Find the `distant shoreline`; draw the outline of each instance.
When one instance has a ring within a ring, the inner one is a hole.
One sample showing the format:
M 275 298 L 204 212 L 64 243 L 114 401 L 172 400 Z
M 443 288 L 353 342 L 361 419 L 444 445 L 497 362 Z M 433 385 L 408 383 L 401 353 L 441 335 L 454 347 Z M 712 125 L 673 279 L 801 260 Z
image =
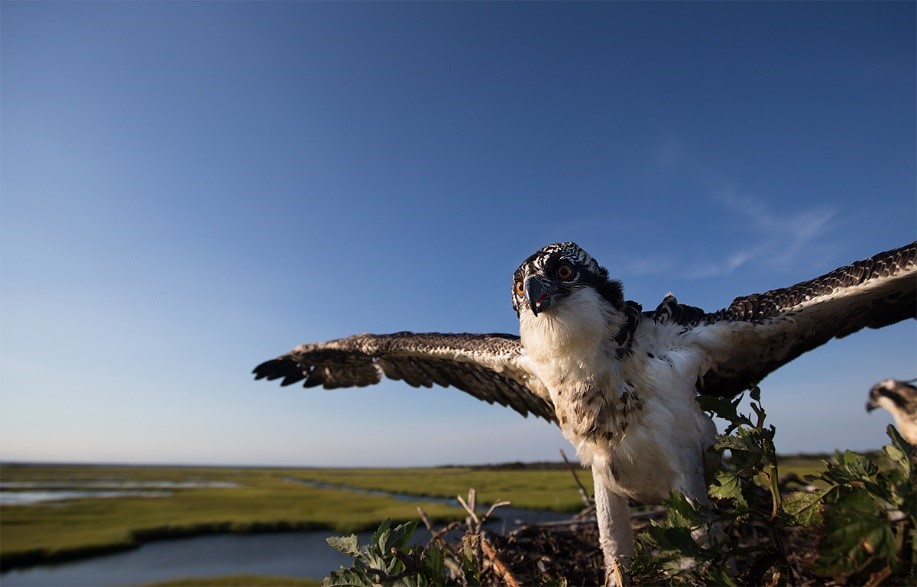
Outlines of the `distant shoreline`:
M 559 470 L 567 467 L 563 461 L 533 461 L 529 462 L 511 461 L 496 463 L 387 466 L 365 465 L 341 466 L 307 465 L 237 464 L 191 464 L 112 462 L 43 461 L 0 460 L 0 467 L 89 467 L 102 468 L 106 467 L 155 469 L 156 468 L 181 469 L 224 469 L 228 470 L 245 469 L 257 470 L 261 469 L 280 470 L 286 469 L 307 470 L 313 469 L 322 470 L 336 469 L 347 470 L 382 469 L 440 469 L 461 468 L 485 470 L 493 469 L 498 470 Z M 829 459 L 833 457 L 833 453 L 787 453 L 777 455 L 779 459 Z M 881 447 L 873 450 L 861 451 L 865 454 L 881 451 Z

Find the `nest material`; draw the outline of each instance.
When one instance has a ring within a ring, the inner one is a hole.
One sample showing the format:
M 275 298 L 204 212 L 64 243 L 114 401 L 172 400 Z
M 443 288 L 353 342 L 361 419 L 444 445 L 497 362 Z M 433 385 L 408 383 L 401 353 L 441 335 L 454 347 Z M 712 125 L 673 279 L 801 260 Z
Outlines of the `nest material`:
M 593 511 L 587 511 L 566 522 L 523 525 L 504 536 L 488 536 L 498 559 L 515 582 L 520 585 L 556 584 L 565 580 L 568 587 L 604 585 L 603 555 L 598 545 L 598 528 Z M 816 556 L 815 550 L 818 540 L 818 530 L 787 528 L 781 535 L 794 574 L 795 584 L 800 587 L 813 585 L 830 586 L 841 584 L 826 578 L 813 575 L 808 569 Z M 761 584 L 761 579 L 767 584 L 789 584 L 788 578 L 775 573 L 776 565 L 766 569 L 752 568 L 751 561 L 739 561 L 735 582 L 742 584 Z M 750 528 L 734 527 L 728 529 L 742 545 L 767 539 L 762 533 Z M 650 524 L 650 519 L 665 515 L 663 510 L 655 510 L 635 515 L 633 521 L 635 534 Z M 496 586 L 510 583 L 501 573 L 488 573 Z M 640 581 L 630 577 L 628 581 L 639 586 Z M 760 578 L 749 583 L 750 574 Z

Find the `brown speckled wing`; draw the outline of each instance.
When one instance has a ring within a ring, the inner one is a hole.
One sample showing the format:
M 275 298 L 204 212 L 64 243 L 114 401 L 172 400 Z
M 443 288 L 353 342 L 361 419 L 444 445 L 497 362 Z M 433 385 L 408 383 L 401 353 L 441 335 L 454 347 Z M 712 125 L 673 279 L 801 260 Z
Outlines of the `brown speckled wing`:
M 453 386 L 481 400 L 509 407 L 523 415 L 533 414 L 552 422 L 556 420 L 548 391 L 532 370 L 521 348 L 518 337 L 506 334 L 457 334 L 401 332 L 383 335 L 361 334 L 321 343 L 302 344 L 286 354 L 258 365 L 253 371 L 256 379 L 281 380 L 281 385 L 288 385 L 302 381 L 305 387 L 322 386 L 326 388 L 361 387 L 379 383 L 383 376 L 404 382 L 416 387 Z
M 727 332 L 728 348 L 718 349 L 714 368 L 698 382 L 702 393 L 721 396 L 734 395 L 756 384 L 768 374 L 802 354 L 836 338 L 843 337 L 865 328 L 880 328 L 910 318 L 917 318 L 917 241 L 908 245 L 881 253 L 793 286 L 738 298 L 727 308 L 706 316 L 697 322 L 696 328 L 712 327 Z

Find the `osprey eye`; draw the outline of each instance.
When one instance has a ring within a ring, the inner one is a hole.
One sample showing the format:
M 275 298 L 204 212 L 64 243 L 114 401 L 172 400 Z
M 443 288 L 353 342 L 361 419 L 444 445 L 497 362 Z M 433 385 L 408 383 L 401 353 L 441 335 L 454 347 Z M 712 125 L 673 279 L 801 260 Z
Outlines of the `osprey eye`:
M 514 291 L 516 295 L 523 296 L 524 294 L 524 285 L 522 281 L 516 281 L 514 285 Z
M 556 268 L 555 273 L 558 278 L 564 281 L 568 281 L 572 279 L 574 275 L 574 271 L 572 266 L 567 263 L 563 263 Z

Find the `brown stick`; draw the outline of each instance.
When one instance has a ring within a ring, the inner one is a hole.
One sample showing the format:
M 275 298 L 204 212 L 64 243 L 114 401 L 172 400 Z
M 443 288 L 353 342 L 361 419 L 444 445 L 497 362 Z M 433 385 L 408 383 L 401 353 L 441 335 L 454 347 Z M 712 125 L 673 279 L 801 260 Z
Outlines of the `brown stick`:
M 481 545 L 484 553 L 491 562 L 495 571 L 505 583 L 509 587 L 520 587 L 518 582 L 513 576 L 509 570 L 499 558 L 491 544 L 487 540 L 482 538 Z
M 614 558 L 611 571 L 606 578 L 606 584 L 608 583 L 608 579 L 613 579 L 613 584 L 617 587 L 626 587 L 626 576 L 619 560 L 615 559 Z
M 892 573 L 891 568 L 887 566 L 882 569 L 871 574 L 867 583 L 866 582 L 866 587 L 875 587 L 882 584 Z
M 418 505 L 416 508 L 421 519 L 428 531 L 432 534 L 434 533 L 433 525 L 432 522 L 424 510 Z

